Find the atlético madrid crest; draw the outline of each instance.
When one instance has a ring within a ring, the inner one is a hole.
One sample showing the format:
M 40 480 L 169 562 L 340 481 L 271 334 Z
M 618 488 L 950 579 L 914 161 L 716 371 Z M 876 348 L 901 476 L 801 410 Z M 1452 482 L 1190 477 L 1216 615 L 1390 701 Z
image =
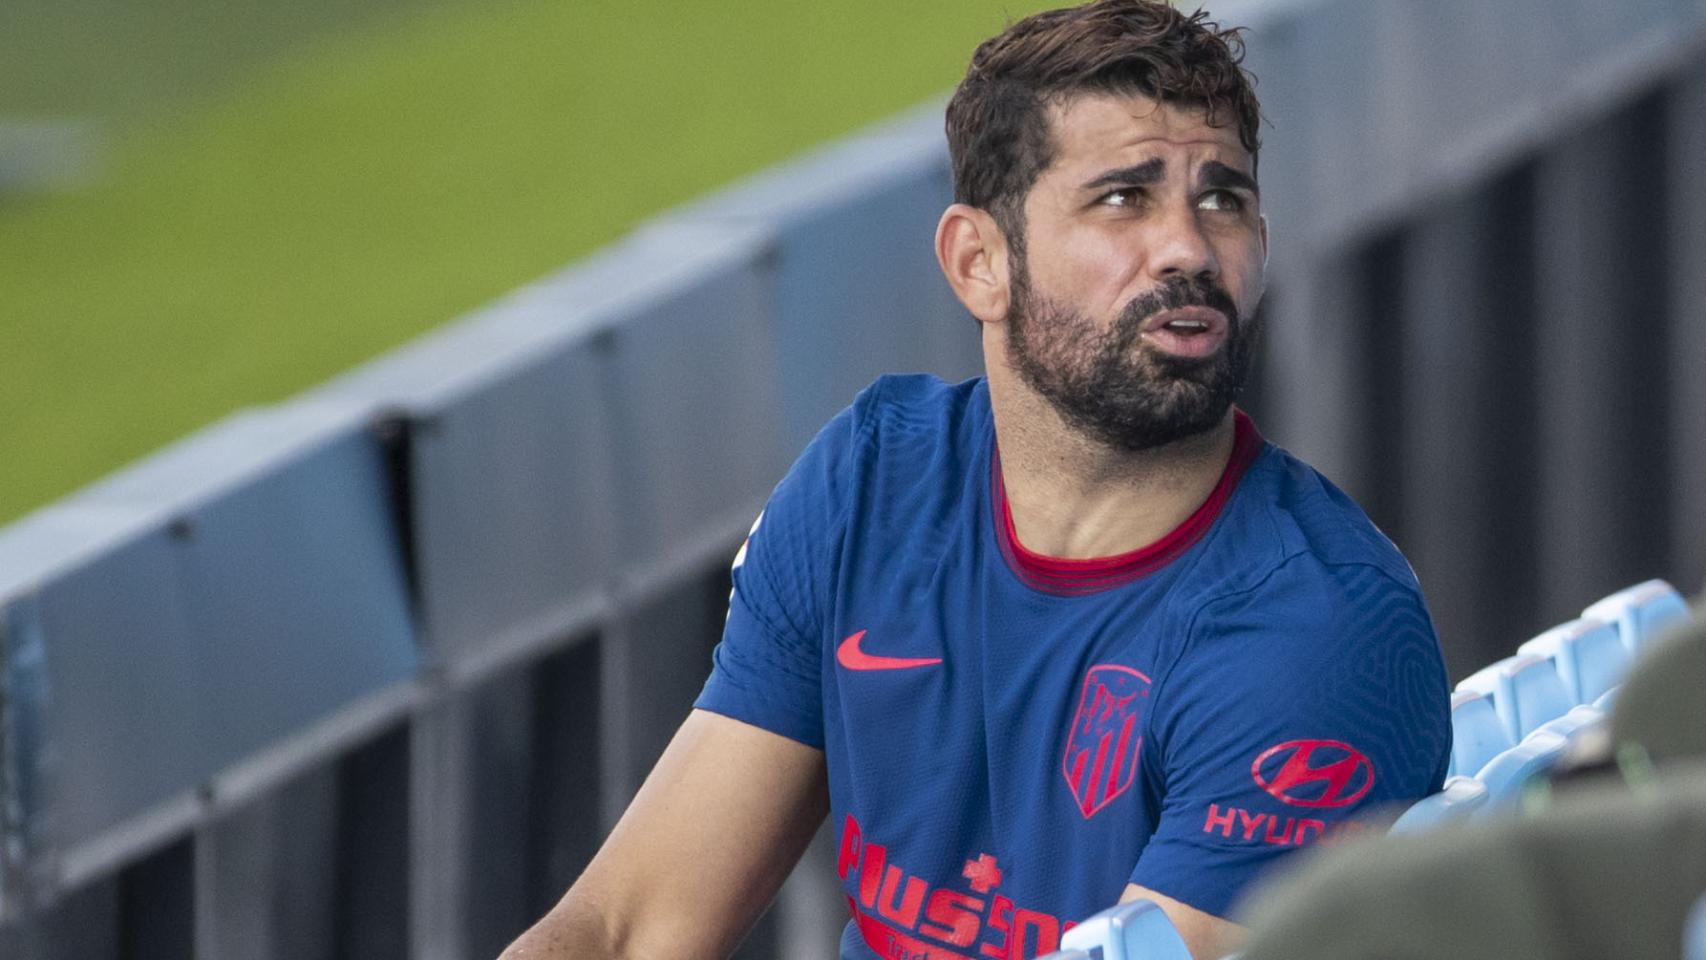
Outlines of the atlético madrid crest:
M 1129 788 L 1133 780 L 1141 743 L 1141 720 L 1152 680 L 1143 674 L 1126 666 L 1104 664 L 1091 667 L 1085 675 L 1077 709 L 1068 735 L 1063 763 L 1063 773 L 1082 815 L 1088 819 Z

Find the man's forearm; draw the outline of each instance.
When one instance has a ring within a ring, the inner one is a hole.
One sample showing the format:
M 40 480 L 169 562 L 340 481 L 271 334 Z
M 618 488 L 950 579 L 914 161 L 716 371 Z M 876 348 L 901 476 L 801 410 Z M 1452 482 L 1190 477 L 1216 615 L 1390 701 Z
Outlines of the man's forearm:
M 500 960 L 622 960 L 633 956 L 653 960 L 719 960 L 731 954 L 786 878 L 827 811 L 827 779 L 822 751 L 724 716 L 696 710 L 689 716 L 602 847 L 562 900 L 503 953 Z M 707 884 L 694 864 L 715 864 L 722 882 Z
M 500 956 L 498 960 L 621 960 L 621 945 L 616 943 L 609 926 L 591 905 L 580 902 L 572 893 L 513 942 Z

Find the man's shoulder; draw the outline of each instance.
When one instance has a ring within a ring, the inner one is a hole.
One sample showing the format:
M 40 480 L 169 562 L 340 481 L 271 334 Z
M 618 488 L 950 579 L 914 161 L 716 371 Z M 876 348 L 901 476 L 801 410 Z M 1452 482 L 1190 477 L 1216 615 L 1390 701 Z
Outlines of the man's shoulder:
M 932 373 L 883 374 L 857 395 L 853 404 L 854 415 L 862 422 L 879 427 L 893 426 L 902 429 L 916 426 L 934 428 L 948 426 L 963 418 L 988 410 L 988 394 L 985 382 L 981 376 L 950 384 Z
M 1220 663 L 1241 679 L 1219 683 L 1248 695 L 1256 688 L 1280 697 L 1298 683 L 1313 684 L 1322 676 L 1346 677 L 1345 684 L 1366 683 L 1387 691 L 1399 666 L 1438 680 L 1407 711 L 1418 716 L 1434 710 L 1434 692 L 1445 691 L 1445 671 L 1432 620 L 1416 577 L 1398 549 L 1348 496 L 1313 468 L 1270 444 L 1246 472 L 1237 498 L 1215 530 L 1216 539 L 1178 593 L 1176 610 L 1185 659 Z
M 910 480 L 922 472 L 945 479 L 956 467 L 971 468 L 987 444 L 978 441 L 987 434 L 991 421 L 986 388 L 980 378 L 951 385 L 932 375 L 908 374 L 880 376 L 835 415 L 798 456 L 777 493 L 792 501 L 808 500 L 833 507 L 837 512 L 879 490 L 892 489 L 891 481 Z
M 1277 445 L 1269 444 L 1248 471 L 1240 491 L 1247 527 L 1265 531 L 1272 540 L 1268 558 L 1271 567 L 1322 568 L 1365 567 L 1392 581 L 1395 586 L 1420 594 L 1414 573 L 1400 551 L 1348 494 L 1310 465 Z
M 815 460 L 844 467 L 865 459 L 870 452 L 904 437 L 940 437 L 967 420 L 988 419 L 987 391 L 981 378 L 950 384 L 930 374 L 889 374 L 878 377 L 824 424 L 795 464 Z
M 1426 618 L 1425 605 L 1416 577 L 1401 553 L 1351 498 L 1312 467 L 1278 447 L 1267 443 L 1242 477 L 1237 492 L 1217 522 L 1190 574 L 1175 592 L 1176 615 L 1183 621 L 1197 626 L 1247 614 L 1276 624 L 1286 622 L 1301 629 L 1361 616 L 1371 609 L 1398 607 Z
M 969 449 L 991 424 L 987 387 L 981 377 L 951 384 L 931 374 L 887 374 L 878 378 L 860 392 L 843 415 L 850 421 L 857 446 L 856 459 L 869 465 L 878 462 L 895 463 L 933 457 L 928 451 L 945 448 Z

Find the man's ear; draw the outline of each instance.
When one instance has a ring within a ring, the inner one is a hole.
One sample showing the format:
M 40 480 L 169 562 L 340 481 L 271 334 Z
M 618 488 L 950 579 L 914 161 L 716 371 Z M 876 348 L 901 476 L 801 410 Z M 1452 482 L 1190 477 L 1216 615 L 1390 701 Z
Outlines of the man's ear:
M 935 250 L 942 271 L 959 300 L 980 323 L 999 322 L 1006 317 L 1010 302 L 1010 278 L 1007 240 L 992 216 L 984 210 L 965 204 L 957 203 L 948 207 L 939 222 L 935 238 Z
M 1266 216 L 1262 215 L 1259 219 L 1259 231 L 1261 246 L 1263 254 L 1263 267 L 1265 272 L 1268 266 L 1269 254 L 1269 224 Z

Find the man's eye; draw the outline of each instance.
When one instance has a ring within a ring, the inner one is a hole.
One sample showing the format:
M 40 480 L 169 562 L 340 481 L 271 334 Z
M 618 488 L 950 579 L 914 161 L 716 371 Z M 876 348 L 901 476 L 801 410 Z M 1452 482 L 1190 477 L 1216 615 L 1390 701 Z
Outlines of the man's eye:
M 1142 188 L 1122 188 L 1111 192 L 1103 196 L 1100 202 L 1105 205 L 1120 207 L 1134 206 L 1141 200 L 1143 193 Z
M 1203 209 L 1234 212 L 1243 210 L 1245 206 L 1244 199 L 1232 191 L 1224 190 L 1212 190 L 1199 197 L 1198 206 Z

